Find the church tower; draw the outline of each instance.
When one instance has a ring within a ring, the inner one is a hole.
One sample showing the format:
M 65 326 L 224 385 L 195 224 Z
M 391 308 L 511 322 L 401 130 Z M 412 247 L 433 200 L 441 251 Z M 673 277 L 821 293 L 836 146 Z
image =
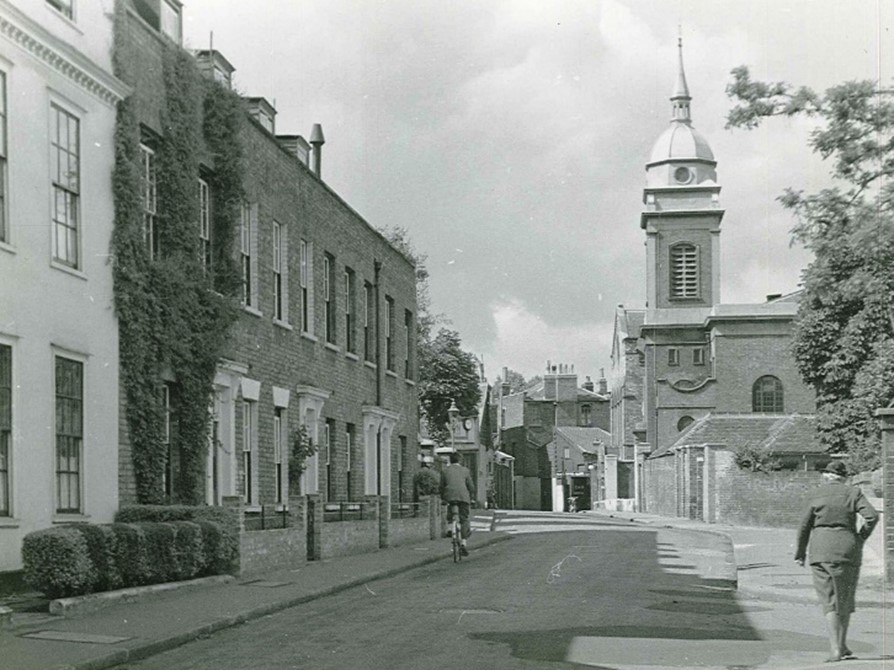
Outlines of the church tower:
M 671 99 L 672 107 L 670 126 L 656 141 L 645 169 L 647 177 L 643 200 L 645 206 L 641 216 L 641 226 L 647 234 L 647 308 L 709 308 L 720 302 L 719 234 L 723 211 L 720 207 L 714 155 L 704 137 L 693 128 L 690 113 L 690 96 L 683 65 L 681 37 L 678 41 L 678 72 Z

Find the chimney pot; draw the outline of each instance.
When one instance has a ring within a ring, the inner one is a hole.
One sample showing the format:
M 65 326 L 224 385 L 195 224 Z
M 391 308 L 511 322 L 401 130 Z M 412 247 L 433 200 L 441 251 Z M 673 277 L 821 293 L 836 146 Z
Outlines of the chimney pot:
M 321 177 L 322 159 L 322 146 L 325 142 L 325 140 L 321 126 L 321 124 L 317 123 L 313 125 L 309 143 L 313 146 L 313 172 L 319 177 Z

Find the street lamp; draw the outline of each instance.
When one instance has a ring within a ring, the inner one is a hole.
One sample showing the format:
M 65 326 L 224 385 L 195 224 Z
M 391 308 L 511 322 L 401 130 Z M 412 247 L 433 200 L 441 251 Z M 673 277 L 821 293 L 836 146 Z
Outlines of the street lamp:
M 447 411 L 449 420 L 451 443 L 451 450 L 455 453 L 455 422 L 459 414 L 459 410 L 456 405 L 455 400 L 451 399 L 451 404 Z

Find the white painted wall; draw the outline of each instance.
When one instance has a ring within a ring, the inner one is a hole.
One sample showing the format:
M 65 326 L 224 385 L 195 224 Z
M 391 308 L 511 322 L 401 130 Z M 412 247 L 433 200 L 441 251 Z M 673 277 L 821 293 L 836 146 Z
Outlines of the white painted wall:
M 57 17 L 41 0 L 26 0 L 13 5 L 0 0 L 0 20 L 24 31 L 43 50 L 10 41 L 5 30 L 0 37 L 0 68 L 7 77 L 8 188 L 7 219 L 10 225 L 9 242 L 0 246 L 0 341 L 13 347 L 13 405 L 11 517 L 0 517 L 0 572 L 21 567 L 20 542 L 27 533 L 56 524 L 74 521 L 110 522 L 118 503 L 118 330 L 114 314 L 109 249 L 114 214 L 111 181 L 114 157 L 115 100 L 125 89 L 108 74 L 112 23 L 99 0 L 81 0 L 75 23 Z M 80 268 L 72 271 L 52 264 L 49 108 L 54 101 L 80 119 Z M 55 513 L 55 409 L 54 356 L 57 352 L 84 362 L 84 417 L 82 462 L 82 514 L 60 516 Z M 77 78 L 62 72 L 73 63 L 80 72 Z M 74 51 L 73 43 L 85 49 L 87 56 Z M 47 60 L 48 52 L 59 59 Z

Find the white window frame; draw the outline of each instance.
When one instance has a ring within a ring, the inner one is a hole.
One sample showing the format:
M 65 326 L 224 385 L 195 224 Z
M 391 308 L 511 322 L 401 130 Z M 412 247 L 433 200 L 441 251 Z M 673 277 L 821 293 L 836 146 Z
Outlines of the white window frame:
M 284 478 L 285 474 L 283 466 L 283 446 L 288 443 L 284 439 L 284 431 L 287 424 L 284 420 L 286 411 L 284 407 L 274 407 L 273 428 L 273 453 L 274 463 L 275 493 L 276 503 L 283 503 L 285 493 Z
M 182 13 L 180 8 L 172 2 L 168 0 L 160 0 L 159 15 L 159 32 L 173 40 L 178 45 L 182 44 Z M 172 17 L 176 18 L 176 26 L 172 26 L 170 18 Z M 167 7 L 168 12 L 164 11 Z
M 679 348 L 675 347 L 670 347 L 667 349 L 668 357 L 667 362 L 668 366 L 676 367 L 680 365 L 680 352 Z
M 206 180 L 199 178 L 198 183 L 199 206 L 200 212 L 199 232 L 200 242 L 200 257 L 203 269 L 206 274 L 210 272 L 212 268 L 211 223 L 211 201 L 210 189 Z
M 337 344 L 335 314 L 335 288 L 333 285 L 335 270 L 335 259 L 330 253 L 324 253 L 323 266 L 323 287 L 325 312 L 324 335 L 326 343 L 333 344 Z
M 385 335 L 386 363 L 386 370 L 393 372 L 395 371 L 394 340 L 394 329 L 395 305 L 394 299 L 390 296 L 385 296 L 386 306 Z
M 8 409 L 8 417 L 0 417 L 0 469 L 0 512 L 0 518 L 13 516 L 15 510 L 13 494 L 14 471 L 13 466 L 13 440 L 15 424 L 15 399 L 14 395 L 15 383 L 15 350 L 11 342 L 0 340 L 0 350 L 9 350 L 8 380 L 0 380 L 4 385 L 0 387 L 0 391 L 4 391 L 9 394 L 7 399 Z
M 151 147 L 141 142 L 140 149 L 141 195 L 143 214 L 143 235 L 147 254 L 150 260 L 155 260 L 159 254 L 159 243 L 157 225 L 157 174 L 155 152 Z
M 255 307 L 254 301 L 255 283 L 253 277 L 254 265 L 252 255 L 252 206 L 247 202 L 243 202 L 240 211 L 240 267 L 242 282 L 242 305 L 250 307 Z
M 170 497 L 173 493 L 173 454 L 172 450 L 173 446 L 172 420 L 173 408 L 171 401 L 171 395 L 172 385 L 165 381 L 162 385 L 162 396 L 161 400 L 163 415 L 163 439 L 165 456 L 166 460 L 164 469 L 162 474 L 163 494 Z
M 356 286 L 354 270 L 346 266 L 343 273 L 344 287 L 345 349 L 348 353 L 356 354 L 356 327 L 354 315 L 355 308 L 354 303 L 355 286 Z
M 0 243 L 9 243 L 10 239 L 8 203 L 8 183 L 7 179 L 8 165 L 8 120 L 7 97 L 7 75 L 4 70 L 0 70 Z
M 86 360 L 80 356 L 76 356 L 64 351 L 54 351 L 53 362 L 54 378 L 54 416 L 56 417 L 54 427 L 54 503 L 55 514 L 83 514 L 85 497 L 84 484 L 84 454 L 86 446 L 86 414 L 84 406 L 87 397 L 86 380 Z M 80 365 L 80 436 L 69 436 L 79 439 L 76 457 L 76 470 L 60 470 L 60 446 L 59 442 L 60 434 L 59 417 L 64 414 L 64 410 L 60 411 L 58 381 L 56 374 L 56 363 L 60 359 Z M 71 488 L 72 482 L 76 487 L 76 507 L 70 506 L 62 507 L 62 481 L 59 477 L 68 474 L 69 504 L 71 500 Z
M 50 189 L 52 236 L 52 254 L 53 262 L 65 267 L 77 270 L 81 268 L 81 227 L 80 218 L 81 182 L 81 120 L 80 116 L 53 99 L 50 103 Z M 59 122 L 64 118 L 67 122 L 73 121 L 76 134 L 73 151 L 69 130 L 71 123 L 66 123 L 66 147 L 61 147 L 62 136 Z M 61 166 L 63 157 L 70 168 L 72 157 L 75 163 L 75 177 L 70 177 L 71 171 L 67 170 L 68 180 L 63 184 Z M 65 212 L 61 219 L 59 209 L 61 195 Z
M 254 505 L 257 498 L 257 470 L 255 460 L 255 447 L 257 438 L 256 423 L 257 404 L 255 401 L 243 399 L 242 404 L 242 461 L 243 501 L 248 505 Z
M 312 290 L 313 276 L 312 244 L 302 238 L 299 242 L 299 283 L 301 291 L 301 332 L 312 336 L 314 331 L 313 306 L 313 294 Z
M 283 298 L 283 284 L 282 241 L 283 237 L 281 224 L 274 220 L 272 228 L 273 236 L 272 262 L 273 276 L 273 319 L 279 321 L 284 321 Z

